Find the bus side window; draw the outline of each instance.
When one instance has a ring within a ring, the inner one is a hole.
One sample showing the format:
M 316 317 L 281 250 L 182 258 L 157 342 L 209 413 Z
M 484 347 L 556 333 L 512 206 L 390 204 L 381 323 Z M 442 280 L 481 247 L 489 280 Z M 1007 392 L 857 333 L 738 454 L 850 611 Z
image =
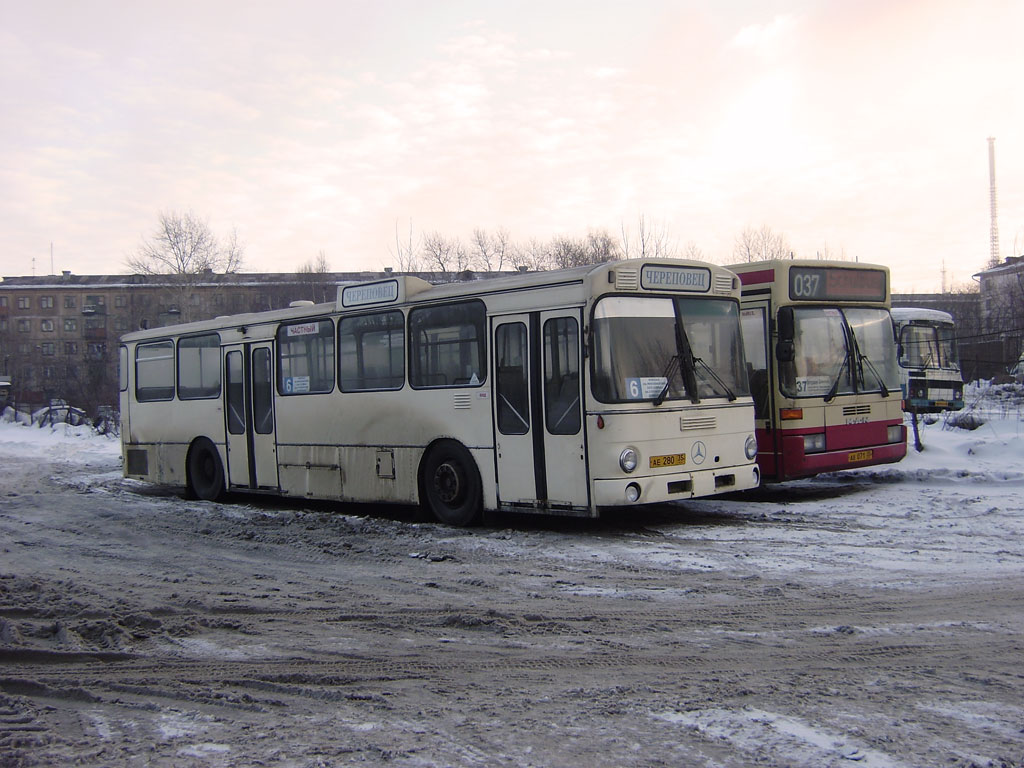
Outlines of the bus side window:
M 163 400 L 170 400 L 174 398 L 174 344 L 171 339 L 154 342 L 137 344 L 135 352 L 135 370 L 136 398 L 139 402 Z
M 283 395 L 294 395 L 332 392 L 334 385 L 335 357 L 333 323 L 329 319 L 314 320 L 284 323 L 277 330 L 278 352 L 278 392 Z
M 525 434 L 529 431 L 530 421 L 527 357 L 527 334 L 526 325 L 522 323 L 508 323 L 499 327 L 495 336 L 496 353 L 495 360 L 497 371 L 497 425 L 500 433 L 514 435 Z
M 225 365 L 225 370 L 227 397 L 227 426 L 230 434 L 245 434 L 245 410 L 243 368 L 241 351 L 232 351 L 227 354 Z
M 464 302 L 415 308 L 409 313 L 410 384 L 415 388 L 455 386 L 481 386 L 486 378 L 485 341 L 486 310 L 482 301 L 473 300 Z
M 741 326 L 750 390 L 753 397 L 756 419 L 769 418 L 769 381 L 767 365 L 767 343 L 766 312 L 763 307 L 741 310 Z
M 564 317 L 546 320 L 544 327 L 544 368 L 545 415 L 548 433 L 568 435 L 579 433 L 581 426 L 579 368 L 580 358 L 578 324 L 575 318 Z

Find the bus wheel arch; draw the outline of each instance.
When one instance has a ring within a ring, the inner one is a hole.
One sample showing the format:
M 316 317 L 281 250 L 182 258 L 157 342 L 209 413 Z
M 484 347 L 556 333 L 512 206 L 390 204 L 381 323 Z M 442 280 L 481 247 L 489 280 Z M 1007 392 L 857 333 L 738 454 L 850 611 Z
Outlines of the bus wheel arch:
M 421 461 L 419 477 L 420 501 L 435 518 L 445 524 L 456 526 L 470 526 L 480 521 L 483 510 L 483 487 L 480 473 L 475 461 L 467 448 L 458 441 L 450 439 L 440 439 L 428 446 Z
M 186 460 L 186 488 L 188 497 L 211 501 L 216 501 L 223 497 L 225 490 L 225 477 L 223 465 L 216 447 L 212 441 L 205 437 L 195 438 L 189 448 Z

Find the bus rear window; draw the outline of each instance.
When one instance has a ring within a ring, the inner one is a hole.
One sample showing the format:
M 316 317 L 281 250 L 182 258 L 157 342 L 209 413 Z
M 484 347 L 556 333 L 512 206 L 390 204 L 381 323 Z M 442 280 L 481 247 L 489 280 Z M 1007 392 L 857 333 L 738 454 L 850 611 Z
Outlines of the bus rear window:
M 418 388 L 465 386 L 478 386 L 484 382 L 486 375 L 484 344 L 486 311 L 483 302 L 475 300 L 466 302 L 412 309 L 409 318 L 410 348 L 410 384 Z
M 140 402 L 174 399 L 174 348 L 173 341 L 169 340 L 140 344 L 136 347 L 135 364 L 136 399 Z
M 278 390 L 281 395 L 326 393 L 332 391 L 334 386 L 334 369 L 335 363 L 333 323 L 328 319 L 294 322 L 281 325 L 277 331 L 278 353 Z

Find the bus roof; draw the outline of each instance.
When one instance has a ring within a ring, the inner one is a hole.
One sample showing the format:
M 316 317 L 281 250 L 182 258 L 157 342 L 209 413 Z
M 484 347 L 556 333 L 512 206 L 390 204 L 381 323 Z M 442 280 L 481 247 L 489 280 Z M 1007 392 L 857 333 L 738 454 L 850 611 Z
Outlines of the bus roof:
M 271 323 L 344 311 L 366 311 L 399 305 L 514 292 L 522 290 L 583 284 L 588 281 L 597 286 L 614 286 L 616 290 L 638 290 L 642 281 L 640 275 L 644 266 L 691 267 L 709 271 L 711 278 L 707 294 L 722 295 L 724 284 L 736 280 L 727 269 L 710 263 L 677 259 L 630 259 L 548 271 L 526 272 L 501 277 L 454 281 L 449 283 L 432 284 L 415 276 L 383 274 L 379 279 L 363 282 L 337 284 L 337 301 L 311 305 L 307 303 L 282 309 L 246 313 L 131 332 L 122 336 L 122 341 L 127 342 L 219 330 L 228 327 L 237 327 Z M 628 275 L 627 280 L 618 280 L 619 274 Z
M 944 311 L 926 308 L 895 307 L 890 310 L 893 320 L 897 322 L 905 323 L 917 320 L 928 322 L 953 324 L 954 320 L 951 314 Z

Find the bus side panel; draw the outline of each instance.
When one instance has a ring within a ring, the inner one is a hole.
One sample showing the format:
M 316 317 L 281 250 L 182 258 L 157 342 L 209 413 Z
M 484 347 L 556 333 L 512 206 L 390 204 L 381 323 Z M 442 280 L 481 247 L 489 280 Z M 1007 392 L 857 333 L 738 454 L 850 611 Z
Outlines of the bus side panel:
M 489 393 L 487 386 L 413 391 L 407 387 L 397 391 L 334 393 L 321 395 L 277 396 L 277 439 L 282 493 L 359 502 L 412 503 L 419 502 L 419 470 L 426 447 L 437 438 L 453 439 L 465 445 L 474 457 L 483 483 L 485 507 L 495 508 L 492 424 Z
M 774 478 L 778 470 L 778 457 L 775 442 L 775 431 L 766 427 L 756 427 L 755 432 L 758 448 L 757 463 L 764 478 Z
M 187 409 L 178 401 L 135 402 L 131 405 L 122 438 L 125 461 L 124 476 L 160 484 L 186 485 L 186 461 L 188 449 L 197 437 L 208 437 L 217 447 L 223 467 L 227 467 L 224 441 L 223 414 L 221 399 L 187 400 Z

